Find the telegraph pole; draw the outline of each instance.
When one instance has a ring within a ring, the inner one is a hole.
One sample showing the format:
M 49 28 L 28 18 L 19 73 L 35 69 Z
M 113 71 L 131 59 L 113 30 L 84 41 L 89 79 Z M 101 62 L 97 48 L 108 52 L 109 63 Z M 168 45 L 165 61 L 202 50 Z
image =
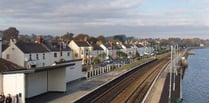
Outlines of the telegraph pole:
M 172 62 L 173 56 L 172 52 L 173 54 L 173 46 L 171 46 L 171 58 L 170 62 L 171 60 L 170 64 L 171 62 L 170 69 L 170 75 L 169 88 L 169 92 L 168 103 L 171 103 L 171 94 L 172 90 L 171 92 L 172 79 L 172 68 L 173 62 L 172 64 L 173 60 Z

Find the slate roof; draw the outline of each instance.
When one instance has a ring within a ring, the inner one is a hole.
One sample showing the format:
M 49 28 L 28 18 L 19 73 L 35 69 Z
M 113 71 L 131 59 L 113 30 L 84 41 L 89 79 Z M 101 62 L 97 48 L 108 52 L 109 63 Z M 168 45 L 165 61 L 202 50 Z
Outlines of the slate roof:
M 126 48 L 130 48 L 134 45 L 129 44 L 123 44 Z
M 55 42 L 50 42 L 42 44 L 47 46 L 47 48 L 48 48 L 52 51 L 61 51 L 59 50 L 66 51 L 70 51 L 71 50 L 68 46 L 67 44 Z
M 137 47 L 139 48 L 144 47 L 144 46 L 140 44 L 136 44 Z
M 4 59 L 0 58 L 0 74 L 1 72 L 14 71 L 19 70 L 23 70 L 23 67 L 17 65 L 11 62 Z
M 92 45 L 93 49 L 94 50 L 103 50 L 99 45 L 95 44 Z
M 110 50 L 113 48 L 110 44 L 104 44 L 104 46 Z
M 8 45 L 3 44 L 2 47 L 2 52 L 8 48 L 10 46 Z
M 88 42 L 84 41 L 73 41 L 80 47 L 87 47 L 91 46 Z
M 49 50 L 48 50 L 42 45 L 38 43 L 27 43 L 20 42 L 16 43 L 16 45 L 22 52 L 27 53 L 40 53 L 49 52 Z
M 119 44 L 115 44 L 113 45 L 115 49 L 122 49 L 122 46 Z

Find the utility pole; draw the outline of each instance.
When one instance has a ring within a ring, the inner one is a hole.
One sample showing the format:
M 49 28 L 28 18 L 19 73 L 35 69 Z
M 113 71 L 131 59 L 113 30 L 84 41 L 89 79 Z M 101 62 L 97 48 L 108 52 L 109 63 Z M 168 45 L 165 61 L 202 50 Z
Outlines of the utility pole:
M 173 56 L 172 58 L 173 54 L 172 55 L 173 51 L 173 46 L 171 46 L 171 58 L 170 62 L 171 60 L 170 64 L 171 62 L 170 67 L 170 75 L 169 88 L 169 92 L 168 103 L 171 103 L 171 94 L 172 90 L 171 92 L 172 79 L 172 68 L 173 62 L 172 64 L 173 60 L 172 62 Z
M 175 91 L 175 85 L 176 79 L 175 81 L 176 77 L 175 79 L 176 73 L 176 46 L 175 44 L 173 51 L 174 51 L 174 55 L 173 58 L 174 56 L 173 65 L 174 63 L 173 68 L 173 74 L 172 72 L 173 76 L 173 80 L 174 78 L 173 83 L 173 91 Z

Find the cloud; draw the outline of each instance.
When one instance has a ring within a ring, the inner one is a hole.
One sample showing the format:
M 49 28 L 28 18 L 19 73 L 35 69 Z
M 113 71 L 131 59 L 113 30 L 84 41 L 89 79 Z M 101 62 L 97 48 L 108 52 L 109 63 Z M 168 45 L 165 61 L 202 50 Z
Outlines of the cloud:
M 119 33 L 134 34 L 141 34 L 168 33 L 169 31 L 177 34 L 178 30 L 182 32 L 184 29 L 181 28 L 191 28 L 195 31 L 202 30 L 202 29 L 198 27 L 205 27 L 209 26 L 208 15 L 204 13 L 209 11 L 208 7 L 195 8 L 191 9 L 186 8 L 166 9 L 165 7 L 164 11 L 148 12 L 142 10 L 151 8 L 140 8 L 145 5 L 143 0 L 61 0 L 22 0 L 1 0 L 0 7 L 0 23 L 3 28 L 11 26 L 17 27 L 23 33 L 55 34 L 59 34 L 67 32 L 83 33 L 96 34 L 115 34 Z M 205 14 L 200 17 L 199 17 L 200 14 Z M 155 7 L 152 8 L 155 9 Z

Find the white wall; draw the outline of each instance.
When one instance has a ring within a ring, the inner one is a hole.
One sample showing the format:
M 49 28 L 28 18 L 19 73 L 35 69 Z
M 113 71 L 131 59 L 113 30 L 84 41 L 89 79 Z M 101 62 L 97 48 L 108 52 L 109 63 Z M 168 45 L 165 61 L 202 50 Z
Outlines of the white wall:
M 48 62 L 51 62 L 48 64 L 53 64 L 55 61 L 58 62 L 61 60 L 59 59 L 63 59 L 67 61 L 68 60 L 72 60 L 72 51 L 62 51 L 62 56 L 60 56 L 60 52 L 58 51 L 55 51 L 51 52 L 50 58 L 51 57 Z M 57 53 L 57 57 L 54 57 L 54 53 Z M 70 53 L 69 57 L 68 54 L 68 53 Z
M 3 89 L 5 90 L 3 90 L 6 95 L 8 94 L 12 94 L 10 95 L 15 96 L 17 94 L 21 93 L 20 103 L 21 101 L 21 103 L 25 103 L 25 75 L 22 73 L 18 74 L 4 74 L 3 77 Z
M 8 47 L 3 53 L 2 58 L 3 58 L 14 63 L 23 67 L 24 67 L 24 55 L 22 51 L 18 48 L 17 47 L 16 45 L 12 44 L 10 44 L 12 45 Z M 7 59 L 7 53 L 9 55 L 9 59 Z
M 81 78 L 85 77 L 84 76 L 84 74 L 82 72 L 82 68 L 81 63 L 83 62 L 79 61 L 75 61 L 77 62 L 71 62 L 76 64 L 73 66 L 67 67 L 66 70 L 66 81 L 67 83 L 74 80 Z
M 3 92 L 3 76 L 0 72 L 0 92 Z
M 66 90 L 66 81 L 65 80 L 66 76 L 65 71 L 67 69 L 63 68 L 61 69 L 57 69 L 48 71 L 48 91 L 58 91 L 65 92 Z
M 47 92 L 47 72 L 36 72 L 38 73 L 28 74 L 27 73 L 26 82 L 26 87 L 27 85 L 26 90 L 26 98 L 28 98 L 39 95 L 40 94 Z
M 72 54 L 73 52 L 72 57 L 75 59 L 80 59 L 81 58 L 80 55 L 80 49 L 73 40 L 69 43 L 68 47 L 69 46 L 73 51 Z M 75 57 L 76 52 L 78 55 L 78 57 Z

